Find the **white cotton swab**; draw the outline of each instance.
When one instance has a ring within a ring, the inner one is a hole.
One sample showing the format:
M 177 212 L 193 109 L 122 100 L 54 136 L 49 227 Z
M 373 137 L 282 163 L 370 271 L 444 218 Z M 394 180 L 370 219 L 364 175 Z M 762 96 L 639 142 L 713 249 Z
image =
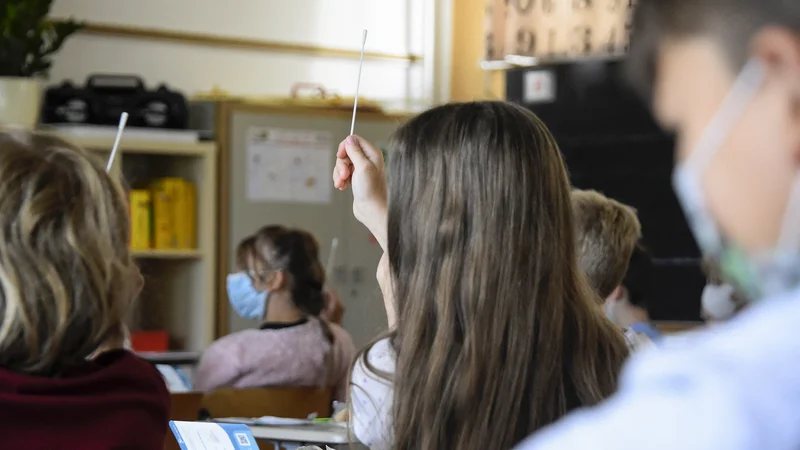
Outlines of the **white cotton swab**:
M 338 238 L 334 237 L 331 243 L 331 247 L 327 263 L 325 268 L 326 280 L 330 278 L 335 262 L 335 258 L 338 246 Z
M 362 43 L 357 83 L 352 117 L 350 135 L 354 135 L 354 131 L 356 115 L 360 85 L 361 74 L 362 72 L 364 52 L 365 44 L 367 36 L 367 31 L 365 28 L 363 31 Z
M 119 123 L 118 129 L 112 149 L 111 154 L 107 163 L 106 171 L 110 172 L 118 149 L 122 134 L 127 122 L 128 116 L 128 112 L 122 112 Z

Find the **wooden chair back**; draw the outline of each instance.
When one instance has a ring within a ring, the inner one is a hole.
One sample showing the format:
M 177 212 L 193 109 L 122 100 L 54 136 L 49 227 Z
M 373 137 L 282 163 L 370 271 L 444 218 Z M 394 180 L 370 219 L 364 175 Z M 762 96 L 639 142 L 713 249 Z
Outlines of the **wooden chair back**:
M 319 387 L 270 387 L 242 389 L 222 388 L 206 394 L 202 401 L 202 408 L 208 411 L 212 418 L 237 417 L 256 418 L 254 417 L 270 416 L 290 418 L 306 418 L 311 414 L 315 413 L 320 417 L 330 417 L 332 410 L 333 390 Z
M 187 393 L 171 393 L 171 407 L 170 420 L 185 421 L 196 421 L 199 417 L 204 394 L 199 392 L 189 392 Z M 180 450 L 175 438 L 170 429 L 165 439 L 165 450 Z

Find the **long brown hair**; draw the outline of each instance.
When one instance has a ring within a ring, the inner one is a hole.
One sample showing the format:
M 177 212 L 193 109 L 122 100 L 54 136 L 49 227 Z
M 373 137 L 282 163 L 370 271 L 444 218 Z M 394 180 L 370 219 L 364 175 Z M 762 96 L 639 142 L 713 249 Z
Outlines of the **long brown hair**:
M 560 153 L 548 129 L 530 112 L 506 102 L 449 104 L 426 111 L 399 128 L 390 145 L 388 235 L 388 253 L 398 320 L 396 330 L 389 335 L 398 359 L 394 376 L 393 429 L 395 449 L 448 449 L 509 448 L 534 431 L 550 423 L 577 407 L 598 403 L 612 393 L 627 350 L 621 333 L 599 313 L 598 301 L 577 266 L 569 184 Z
M 0 367 L 16 372 L 56 378 L 78 365 L 111 339 L 121 338 L 139 278 L 138 270 L 128 250 L 129 220 L 127 205 L 121 185 L 106 174 L 103 163 L 87 151 L 50 136 L 30 133 L 0 131 L 0 292 Z

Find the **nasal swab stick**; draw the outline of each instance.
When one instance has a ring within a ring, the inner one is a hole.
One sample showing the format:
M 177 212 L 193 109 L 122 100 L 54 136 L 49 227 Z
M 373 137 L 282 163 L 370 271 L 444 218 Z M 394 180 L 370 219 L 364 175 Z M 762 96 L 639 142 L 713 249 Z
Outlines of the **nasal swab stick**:
M 128 118 L 128 112 L 122 112 L 120 119 L 116 136 L 112 149 L 111 154 L 107 163 L 106 171 L 110 172 L 112 166 L 119 146 L 120 140 Z
M 325 270 L 326 274 L 326 279 L 330 277 L 335 262 L 335 258 L 338 246 L 338 238 L 334 237 L 331 243 L 331 247 L 326 266 Z
M 363 65 L 363 61 L 365 44 L 367 36 L 367 31 L 365 28 L 363 31 L 362 45 L 361 49 L 358 75 L 353 111 L 351 125 L 350 135 L 354 135 L 354 130 L 358 100 L 360 85 L 361 74 Z

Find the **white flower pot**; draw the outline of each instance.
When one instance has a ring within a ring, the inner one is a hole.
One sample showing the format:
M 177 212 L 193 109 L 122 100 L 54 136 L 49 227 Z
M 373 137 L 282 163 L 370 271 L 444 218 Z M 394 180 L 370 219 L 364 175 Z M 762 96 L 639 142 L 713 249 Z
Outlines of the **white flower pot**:
M 0 77 L 0 126 L 10 126 L 31 129 L 35 128 L 38 121 L 41 104 L 42 92 L 42 86 L 39 80 L 34 78 L 10 77 Z

